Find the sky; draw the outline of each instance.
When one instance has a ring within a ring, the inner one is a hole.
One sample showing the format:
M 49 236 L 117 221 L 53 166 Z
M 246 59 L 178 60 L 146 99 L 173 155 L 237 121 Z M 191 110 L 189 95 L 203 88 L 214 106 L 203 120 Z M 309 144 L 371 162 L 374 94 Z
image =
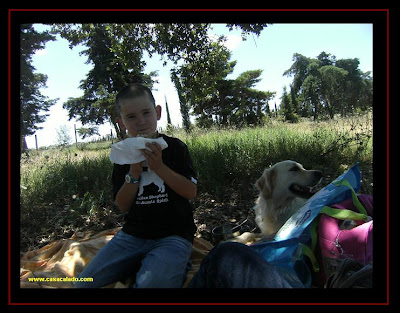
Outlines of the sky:
M 359 69 L 364 72 L 373 70 L 373 24 L 337 24 L 276 24 L 270 25 L 261 32 L 260 36 L 249 35 L 246 41 L 242 41 L 240 30 L 229 31 L 225 24 L 212 24 L 211 37 L 215 34 L 220 35 L 226 35 L 228 39 L 225 44 L 232 54 L 231 61 L 237 60 L 234 72 L 226 78 L 233 79 L 244 71 L 262 69 L 261 81 L 254 88 L 259 90 L 276 92 L 276 97 L 269 102 L 271 109 L 275 103 L 279 106 L 282 92 L 284 86 L 288 87 L 292 81 L 292 77 L 283 76 L 284 72 L 291 67 L 293 54 L 299 53 L 307 57 L 314 58 L 324 51 L 333 55 L 338 59 L 349 58 L 358 58 L 360 62 Z M 86 47 L 80 46 L 69 49 L 67 40 L 57 37 L 56 41 L 47 42 L 45 49 L 37 51 L 33 57 L 33 64 L 37 72 L 48 75 L 47 88 L 41 90 L 43 94 L 51 99 L 59 98 L 55 105 L 51 107 L 46 122 L 38 125 L 44 128 L 36 132 L 39 147 L 56 144 L 57 140 L 56 130 L 62 125 L 66 125 L 70 132 L 70 137 L 74 138 L 74 123 L 78 129 L 82 126 L 80 122 L 73 119 L 69 122 L 67 110 L 62 108 L 62 104 L 67 101 L 69 97 L 78 97 L 83 95 L 83 90 L 79 89 L 80 81 L 84 79 L 91 68 L 91 64 L 86 64 L 87 58 L 78 54 Z M 171 61 L 165 67 L 157 54 L 151 58 L 145 57 L 146 64 L 145 73 L 157 70 L 159 74 L 157 78 L 158 83 L 154 85 L 153 94 L 157 104 L 162 105 L 163 113 L 161 119 L 157 125 L 164 129 L 167 124 L 165 105 L 165 98 L 167 100 L 173 126 L 182 126 L 177 92 L 170 78 L 170 70 L 173 66 Z M 108 123 L 99 127 L 101 136 L 108 134 L 113 127 Z M 35 148 L 35 136 L 26 137 L 28 148 Z M 35 24 L 37 30 L 44 30 L 43 25 Z M 77 141 L 84 141 L 80 137 Z

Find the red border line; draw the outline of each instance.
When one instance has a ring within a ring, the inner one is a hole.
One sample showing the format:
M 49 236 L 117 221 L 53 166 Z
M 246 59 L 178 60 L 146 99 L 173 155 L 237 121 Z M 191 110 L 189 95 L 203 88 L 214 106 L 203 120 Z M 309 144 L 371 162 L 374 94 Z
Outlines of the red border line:
M 11 303 L 11 10 L 8 13 L 8 288 L 8 302 Z
M 390 289 L 389 279 L 390 275 L 389 274 L 389 243 L 390 239 L 389 230 L 389 178 L 389 10 L 387 10 L 387 131 L 387 152 L 386 150 L 387 156 L 387 180 L 386 184 L 387 196 L 387 302 L 389 305 L 389 287 Z
M 218 306 L 255 306 L 266 305 L 275 306 L 279 305 L 290 306 L 308 306 L 312 305 L 327 306 L 336 306 L 349 305 L 353 306 L 366 305 L 372 305 L 376 306 L 381 305 L 385 305 L 385 303 L 48 303 L 9 303 L 15 305 L 26 305 L 30 306 L 35 305 L 70 305 L 80 305 L 84 306 L 93 305 L 103 306 L 105 305 L 109 306 L 122 305 L 136 305 L 140 306 L 144 305 L 163 306 L 211 306 L 209 305 Z
M 262 11 L 269 12 L 267 11 L 274 12 L 320 12 L 324 11 L 335 12 L 377 12 L 381 11 L 384 12 L 389 10 L 387 9 L 9 9 L 9 11 L 13 11 L 52 12 L 64 11 L 67 12 L 103 12 L 101 11 L 110 12 L 135 11 L 140 12 L 162 12 L 160 11 L 169 12 L 228 12 L 258 12 Z

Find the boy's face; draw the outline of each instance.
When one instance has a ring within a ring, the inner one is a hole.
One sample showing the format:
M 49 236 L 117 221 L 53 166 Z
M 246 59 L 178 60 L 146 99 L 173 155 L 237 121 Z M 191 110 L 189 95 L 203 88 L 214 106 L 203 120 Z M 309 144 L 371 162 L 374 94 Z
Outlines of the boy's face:
M 157 120 L 159 120 L 161 116 L 161 108 L 159 105 L 155 107 L 154 105 L 147 96 L 142 96 L 136 98 L 121 100 L 120 107 L 120 112 L 121 116 L 118 120 L 118 124 L 122 122 L 123 126 L 127 129 L 128 133 L 131 137 L 135 137 L 138 135 L 150 135 L 156 132 L 157 126 Z

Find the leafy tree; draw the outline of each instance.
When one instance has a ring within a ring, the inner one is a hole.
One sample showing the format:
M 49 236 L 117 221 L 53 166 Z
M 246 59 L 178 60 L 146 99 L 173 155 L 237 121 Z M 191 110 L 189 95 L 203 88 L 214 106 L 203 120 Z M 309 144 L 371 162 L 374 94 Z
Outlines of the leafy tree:
M 57 130 L 56 128 L 57 138 L 57 144 L 61 146 L 65 146 L 71 143 L 72 139 L 72 138 L 69 133 L 70 130 L 68 126 L 64 125 L 61 125 Z
M 300 111 L 299 102 L 298 102 L 296 94 L 293 87 L 291 85 L 290 87 L 290 95 L 291 105 L 293 109 L 293 110 L 297 115 Z
M 247 36 L 248 35 L 252 33 L 257 35 L 258 36 L 259 36 L 261 32 L 268 24 L 261 23 L 245 24 L 233 24 L 229 23 L 225 25 L 230 29 L 228 30 L 232 30 L 234 27 L 238 29 L 238 28 L 241 29 L 242 33 L 242 39 L 245 40 L 246 40 Z
M 324 103 L 324 106 L 332 120 L 334 118 L 334 114 L 340 110 L 341 105 L 343 105 L 344 93 L 343 87 L 347 71 L 332 65 L 326 65 L 319 69 L 321 81 L 321 85 L 320 92 L 321 98 Z
M 265 115 L 269 112 L 268 101 L 275 93 L 267 91 L 260 91 L 253 88 L 256 83 L 260 81 L 261 70 L 245 71 L 234 80 L 222 79 L 217 86 L 217 91 L 214 96 L 209 99 L 208 106 L 213 115 L 207 115 L 210 121 L 213 116 L 216 123 L 226 126 L 231 125 L 239 126 L 261 124 Z M 200 121 L 205 119 L 199 118 Z
M 206 121 L 212 119 L 212 115 L 220 115 L 224 121 L 227 113 L 225 106 L 216 105 L 216 103 L 221 104 L 224 100 L 224 92 L 223 85 L 225 84 L 224 79 L 228 74 L 232 73 L 236 62 L 228 62 L 231 54 L 228 49 L 219 42 L 211 42 L 207 53 L 199 54 L 196 59 L 172 70 L 171 77 L 177 89 L 181 106 L 181 112 L 184 119 L 184 125 L 187 130 L 190 123 L 185 122 L 185 117 L 189 120 L 189 107 L 193 107 L 193 114 L 201 116 L 200 120 Z
M 77 128 L 78 135 L 84 139 L 95 135 L 100 136 L 98 127 L 91 127 L 85 128 L 87 127 L 82 127 L 78 129 Z
M 66 25 L 59 25 L 54 27 L 63 37 L 69 40 L 72 46 L 79 44 L 84 44 L 88 48 L 80 53 L 88 57 L 87 63 L 93 64 L 93 68 L 89 72 L 86 79 L 82 80 L 80 87 L 84 92 L 83 96 L 75 98 L 71 98 L 63 104 L 63 107 L 68 110 L 70 119 L 75 118 L 81 121 L 83 125 L 90 124 L 100 125 L 107 121 L 112 122 L 119 138 L 123 138 L 123 131 L 119 129 L 116 121 L 117 117 L 114 106 L 116 93 L 126 85 L 133 82 L 142 83 L 150 88 L 153 83 L 152 76 L 156 76 L 155 71 L 148 75 L 143 73 L 145 63 L 141 61 L 142 53 L 139 42 L 137 46 L 130 46 L 129 52 L 126 48 L 121 52 L 123 41 L 119 42 L 118 40 L 121 29 L 117 25 L 101 24 L 90 24 L 72 25 L 68 24 Z
M 316 121 L 321 111 L 320 96 L 320 87 L 321 89 L 320 73 L 318 70 L 320 65 L 319 61 L 315 59 L 311 59 L 307 67 L 307 76 L 304 80 L 301 85 L 301 92 L 297 93 L 298 97 L 297 98 L 301 108 L 300 111 L 302 116 L 306 117 L 309 116 L 313 116 Z M 291 92 L 292 90 L 295 92 L 292 87 Z
M 352 112 L 356 109 L 366 110 L 372 106 L 372 79 L 369 72 L 365 74 L 358 69 L 359 61 L 357 58 L 351 59 L 343 59 L 337 60 L 335 56 L 325 52 L 321 52 L 317 58 L 309 58 L 297 53 L 293 54 L 293 65 L 282 75 L 292 76 L 293 80 L 291 88 L 291 100 L 298 109 L 294 109 L 303 116 L 314 116 L 314 121 L 322 114 L 328 114 L 329 118 L 334 118 L 335 114 L 339 113 L 344 117 L 348 112 Z
M 202 72 L 200 61 L 214 53 L 214 48 L 208 34 L 210 24 L 137 24 L 58 24 L 53 26 L 53 30 L 69 41 L 71 47 L 81 44 L 89 47 L 81 53 L 88 57 L 88 63 L 92 63 L 94 67 L 89 73 L 86 79 L 82 81 L 80 88 L 84 90 L 84 96 L 77 98 L 70 99 L 63 106 L 68 109 L 70 118 L 75 117 L 84 124 L 101 124 L 108 120 L 113 123 L 120 138 L 123 132 L 119 131 L 115 121 L 115 114 L 113 106 L 115 95 L 126 83 L 139 82 L 152 87 L 156 73 L 143 74 L 146 63 L 142 60 L 144 50 L 148 52 L 150 56 L 157 53 L 166 61 L 165 57 L 176 64 L 180 61 L 185 65 L 190 64 Z M 189 111 L 195 100 L 194 96 L 184 88 L 190 83 L 198 87 L 200 83 L 193 77 L 188 78 L 180 74 L 187 69 L 180 69 L 178 65 L 170 75 L 178 91 L 184 124 L 186 128 L 190 127 Z M 232 24 L 232 27 L 238 27 L 242 29 L 244 34 L 253 33 L 258 34 L 268 24 Z M 217 81 L 213 80 L 210 84 L 206 83 L 199 92 L 204 93 L 205 90 L 215 87 Z M 211 72 L 219 66 L 213 65 L 209 68 Z
M 182 58 L 191 59 L 202 50 L 204 41 L 208 40 L 206 24 L 59 24 L 53 26 L 53 29 L 70 42 L 70 47 L 80 44 L 86 45 L 87 49 L 81 53 L 89 58 L 87 63 L 92 63 L 94 67 L 88 74 L 87 78 L 81 82 L 80 88 L 84 90 L 84 96 L 70 99 L 63 105 L 69 112 L 70 119 L 74 117 L 84 124 L 102 124 L 106 121 L 110 121 L 115 127 L 118 137 L 122 138 L 123 134 L 116 122 L 116 114 L 114 107 L 116 93 L 124 86 L 129 83 L 136 82 L 142 83 L 151 88 L 154 82 L 155 72 L 147 74 L 143 73 L 146 63 L 142 60 L 144 50 L 151 54 L 158 53 L 162 56 L 166 55 L 170 60 L 176 62 Z
M 188 96 L 183 86 L 183 83 L 180 77 L 176 72 L 172 71 L 171 74 L 171 78 L 175 86 L 177 91 L 180 104 L 180 109 L 182 117 L 182 120 L 184 128 L 188 131 L 189 130 L 191 125 L 189 112 L 188 97 Z
M 364 74 L 359 68 L 359 59 L 356 58 L 352 59 L 343 59 L 337 60 L 336 65 L 337 67 L 347 71 L 346 81 L 344 83 L 343 87 L 344 91 L 344 95 L 343 104 L 341 108 L 341 115 L 345 116 L 347 112 L 351 112 L 357 108 L 357 107 L 363 110 L 365 110 L 372 106 L 372 80 L 370 76 L 370 72 Z
M 182 65 L 173 69 L 171 75 L 173 81 L 177 89 L 180 100 L 182 114 L 188 118 L 188 109 L 192 107 L 192 114 L 196 116 L 197 125 L 201 127 L 208 127 L 216 123 L 223 125 L 244 125 L 257 124 L 261 123 L 267 110 L 268 100 L 272 97 L 273 93 L 260 91 L 251 88 L 260 81 L 261 70 L 248 71 L 243 73 L 235 80 L 231 80 L 226 78 L 234 69 L 237 61 L 230 61 L 231 54 L 229 50 L 223 45 L 224 37 L 220 37 L 215 41 L 208 42 L 208 49 L 204 53 L 198 54 L 197 58 L 188 60 Z
M 35 68 L 32 64 L 32 57 L 35 52 L 44 48 L 46 42 L 56 39 L 48 32 L 38 32 L 34 29 L 32 24 L 21 24 L 20 45 L 20 110 L 21 114 L 20 119 L 20 123 L 21 149 L 25 151 L 26 147 L 25 137 L 34 134 L 36 130 L 41 129 L 38 124 L 43 123 L 49 114 L 42 114 L 48 111 L 50 106 L 54 105 L 57 99 L 51 100 L 40 92 L 40 88 L 46 88 L 47 76 L 39 73 L 35 73 Z
M 293 56 L 292 60 L 294 61 L 291 67 L 282 74 L 285 76 L 293 76 L 293 80 L 292 85 L 296 93 L 300 92 L 304 81 L 308 75 L 309 73 L 308 67 L 310 63 L 311 60 L 309 58 L 297 53 L 296 52 Z
M 296 114 L 295 107 L 292 101 L 291 97 L 293 88 L 291 88 L 291 94 L 290 96 L 287 92 L 286 87 L 283 88 L 283 93 L 281 99 L 281 111 L 282 111 L 286 121 L 288 121 L 293 122 L 293 123 L 298 121 L 298 115 Z
M 317 57 L 318 62 L 319 60 L 320 67 L 331 65 L 335 65 L 336 59 L 336 57 L 330 54 L 323 51 Z
M 261 69 L 255 70 L 247 71 L 239 75 L 237 79 L 234 82 L 234 91 L 232 99 L 233 101 L 233 106 L 238 110 L 235 112 L 233 111 L 230 118 L 232 124 L 239 125 L 252 125 L 261 124 L 268 106 L 268 100 L 276 93 L 267 91 L 267 92 L 257 90 L 252 88 L 255 84 L 259 82 L 262 71 Z

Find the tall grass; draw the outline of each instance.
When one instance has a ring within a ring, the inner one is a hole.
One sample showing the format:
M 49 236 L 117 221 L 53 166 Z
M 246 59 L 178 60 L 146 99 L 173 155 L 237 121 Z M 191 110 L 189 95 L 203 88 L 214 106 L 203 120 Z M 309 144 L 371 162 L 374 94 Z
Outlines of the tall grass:
M 333 178 L 339 175 L 347 168 L 356 162 L 360 162 L 361 168 L 369 170 L 372 164 L 372 125 L 367 123 L 368 119 L 357 119 L 358 125 L 353 121 L 349 119 L 338 122 L 322 123 L 317 124 L 306 122 L 299 124 L 273 124 L 262 127 L 237 130 L 232 129 L 207 131 L 201 130 L 196 130 L 188 134 L 179 131 L 171 134 L 182 139 L 189 147 L 202 189 L 223 195 L 228 189 L 253 184 L 260 175 L 263 169 L 277 162 L 288 159 L 294 160 L 302 164 L 306 168 L 320 169 Z
M 21 249 L 25 250 L 29 247 L 37 247 L 56 239 L 70 237 L 74 232 L 86 229 L 97 230 L 115 226 L 115 213 L 119 212 L 113 207 L 111 181 L 112 165 L 109 159 L 109 149 L 86 151 L 68 148 L 61 151 L 53 149 L 36 152 L 31 152 L 29 158 L 23 157 L 21 161 L 20 202 Z
M 108 190 L 111 180 L 111 172 L 112 166 L 109 160 L 109 149 L 101 150 L 94 153 L 84 152 L 77 150 L 68 149 L 63 151 L 54 150 L 44 151 L 22 163 L 21 168 L 21 204 L 24 206 L 34 206 L 46 203 L 62 202 L 68 199 L 78 199 L 83 197 L 86 192 L 91 191 L 99 191 Z

